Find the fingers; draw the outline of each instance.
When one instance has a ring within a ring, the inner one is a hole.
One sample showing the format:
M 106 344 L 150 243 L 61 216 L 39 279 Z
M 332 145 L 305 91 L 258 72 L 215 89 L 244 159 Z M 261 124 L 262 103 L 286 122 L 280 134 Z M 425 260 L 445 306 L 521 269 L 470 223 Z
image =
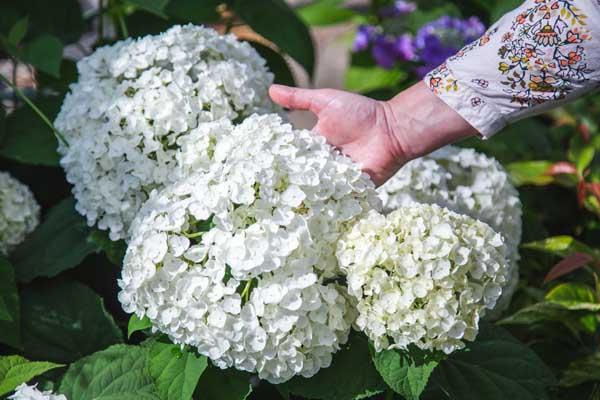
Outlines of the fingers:
M 311 89 L 305 89 L 297 88 L 274 84 L 269 89 L 269 94 L 272 100 L 283 107 L 293 110 L 308 110 L 316 114 L 318 114 L 331 100 L 334 96 L 334 91 L 325 89 L 319 89 L 315 90 Z

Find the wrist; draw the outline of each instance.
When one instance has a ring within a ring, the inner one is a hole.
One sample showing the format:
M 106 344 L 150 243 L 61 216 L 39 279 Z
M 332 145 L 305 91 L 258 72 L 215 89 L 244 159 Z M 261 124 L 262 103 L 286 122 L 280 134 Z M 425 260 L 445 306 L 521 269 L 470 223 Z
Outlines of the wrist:
M 430 90 L 424 83 L 420 82 L 407 89 L 385 103 L 386 118 L 389 122 L 389 128 L 398 152 L 407 161 L 418 158 L 446 145 L 477 134 L 476 130 L 469 124 L 455 111 L 434 94 Z

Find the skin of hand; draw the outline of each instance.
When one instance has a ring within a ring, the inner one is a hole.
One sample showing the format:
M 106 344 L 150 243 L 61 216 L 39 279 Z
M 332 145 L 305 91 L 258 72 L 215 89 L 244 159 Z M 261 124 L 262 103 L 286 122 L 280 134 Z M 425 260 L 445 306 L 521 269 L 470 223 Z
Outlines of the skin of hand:
M 405 163 L 460 139 L 474 135 L 478 132 L 458 114 L 430 91 L 422 81 L 387 101 L 377 101 L 364 96 L 340 90 L 328 89 L 302 89 L 273 84 L 268 92 L 274 102 L 290 110 L 308 110 L 316 114 L 318 121 L 313 130 L 325 137 L 329 143 L 361 165 L 377 185 L 381 185 L 395 173 Z

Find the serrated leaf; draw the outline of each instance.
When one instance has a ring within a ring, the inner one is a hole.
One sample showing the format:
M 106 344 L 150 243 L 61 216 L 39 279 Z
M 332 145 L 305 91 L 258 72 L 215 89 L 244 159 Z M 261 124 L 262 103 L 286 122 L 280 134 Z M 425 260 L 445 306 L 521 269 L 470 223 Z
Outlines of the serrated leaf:
M 149 347 L 149 371 L 154 380 L 157 391 L 161 399 L 168 400 L 187 400 L 191 399 L 200 377 L 207 366 L 207 359 L 203 356 L 198 356 L 188 351 L 180 349 L 179 345 L 169 344 L 154 342 Z
M 20 58 L 25 62 L 31 64 L 36 68 L 55 77 L 60 77 L 60 69 L 63 52 L 63 43 L 56 37 L 49 34 L 42 34 L 23 46 L 20 53 L 21 54 Z
M 425 390 L 431 374 L 439 362 L 438 358 L 432 356 L 418 349 L 411 349 L 411 351 L 405 350 L 385 350 L 377 353 L 373 352 L 373 361 L 376 368 L 388 386 L 407 400 L 419 400 L 421 393 Z
M 0 256 L 0 342 L 15 348 L 21 348 L 21 342 L 20 305 L 18 293 L 12 265 L 4 258 Z
M 569 364 L 569 366 L 565 369 L 562 377 L 560 381 L 561 386 L 570 387 L 589 382 L 600 382 L 600 351 L 587 356 L 576 360 Z
M 28 17 L 25 17 L 18 20 L 12 27 L 8 34 L 7 40 L 11 45 L 16 46 L 22 41 L 26 34 L 28 29 L 29 21 Z
M 587 285 L 580 283 L 564 283 L 555 287 L 546 294 L 545 299 L 553 303 L 559 304 L 570 310 L 592 311 L 596 312 L 600 311 L 600 305 L 594 291 Z
M 549 161 L 520 161 L 508 164 L 506 168 L 510 175 L 512 180 L 516 186 L 533 185 L 543 186 L 552 183 L 554 180 L 553 176 L 547 173 L 553 163 Z
M 75 210 L 74 198 L 68 197 L 55 206 L 51 208 L 42 224 L 13 252 L 12 259 L 19 282 L 28 282 L 38 277 L 52 277 L 81 263 L 86 256 L 99 250 L 98 245 L 89 239 L 90 231 L 85 221 Z
M 166 16 L 164 12 L 165 8 L 169 2 L 169 0 L 126 0 L 126 2 L 130 4 L 138 7 L 159 16 L 164 17 Z
M 223 2 L 223 0 L 204 0 L 200 1 L 194 0 L 170 0 L 165 9 L 165 11 L 168 15 L 184 21 L 186 21 L 197 24 L 202 24 L 218 22 L 220 19 L 220 15 L 217 9 Z
M 266 60 L 269 69 L 275 76 L 274 83 L 291 86 L 295 86 L 295 80 L 287 62 L 279 53 L 268 47 L 255 42 L 249 42 L 251 46 L 255 48 L 260 55 Z
M 272 42 L 280 49 L 284 52 L 288 54 L 304 67 L 310 76 L 313 77 L 315 57 L 313 43 L 308 29 L 284 0 L 245 0 L 236 2 L 232 5 L 237 14 L 256 32 Z M 277 20 L 277 24 L 272 22 Z
M 250 381 L 251 374 L 231 368 L 223 370 L 210 364 L 200 378 L 196 391 L 197 398 L 204 400 L 244 400 L 250 395 L 252 388 Z
M 154 381 L 149 372 L 148 365 L 149 349 L 144 347 L 123 345 L 114 345 L 105 350 L 95 353 L 76 362 L 70 366 L 60 384 L 59 392 L 69 399 L 84 400 L 162 400 L 156 391 L 154 385 Z
M 148 329 L 152 326 L 151 322 L 147 316 L 141 319 L 134 313 L 130 318 L 128 324 L 128 338 L 130 338 L 133 333 L 139 331 L 143 330 Z
M 102 299 L 94 292 L 84 285 L 74 282 L 54 282 L 44 287 L 30 287 L 23 291 L 21 297 L 22 319 L 22 337 L 25 353 L 32 358 L 45 359 L 57 362 L 69 363 L 111 345 L 122 341 L 122 334 L 111 315 L 105 309 Z
M 317 0 L 317 1 L 301 7 L 297 9 L 298 15 L 306 24 L 314 26 L 323 26 L 341 23 L 350 20 L 355 16 L 355 12 L 349 9 L 343 7 L 343 0 Z
M 548 389 L 555 384 L 555 379 L 551 371 L 534 352 L 511 336 L 503 329 L 496 327 L 483 325 L 476 341 L 467 345 L 466 349 L 452 353 L 447 359 L 442 361 L 434 371 L 432 378 L 451 399 L 472 400 L 538 400 L 548 398 Z
M 376 66 L 358 66 L 354 65 L 349 67 L 346 73 L 345 85 L 346 89 L 357 92 L 363 93 L 395 85 L 400 81 L 406 77 L 406 73 L 398 69 L 387 70 Z
M 53 133 L 35 113 L 28 106 L 23 106 L 8 116 L 5 121 L 5 134 L 1 136 L 0 149 L 0 155 L 7 158 L 23 163 L 48 166 L 59 166 L 59 156 L 56 150 L 58 146 L 57 141 Z M 45 99 L 36 99 L 36 105 L 52 120 L 60 108 L 60 100 L 47 98 Z
M 18 355 L 12 355 L 8 356 L 0 356 L 0 397 L 10 392 L 20 385 L 45 372 L 62 366 L 62 365 L 49 362 L 34 361 L 30 361 Z
M 367 341 L 363 335 L 352 335 L 348 344 L 334 355 L 331 366 L 320 370 L 316 375 L 308 379 L 300 377 L 296 377 L 279 386 L 281 390 L 288 393 L 312 399 L 335 400 L 349 400 L 365 398 L 385 391 L 386 386 L 372 362 Z

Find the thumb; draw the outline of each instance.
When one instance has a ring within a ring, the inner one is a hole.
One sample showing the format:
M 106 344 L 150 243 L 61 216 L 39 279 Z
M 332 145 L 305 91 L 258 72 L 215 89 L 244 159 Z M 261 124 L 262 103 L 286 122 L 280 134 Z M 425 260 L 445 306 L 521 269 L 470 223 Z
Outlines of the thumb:
M 282 85 L 274 84 L 269 89 L 269 94 L 272 100 L 283 107 L 293 110 L 308 110 L 316 114 L 320 112 L 333 97 L 331 91 L 324 89 L 304 89 L 291 87 Z

